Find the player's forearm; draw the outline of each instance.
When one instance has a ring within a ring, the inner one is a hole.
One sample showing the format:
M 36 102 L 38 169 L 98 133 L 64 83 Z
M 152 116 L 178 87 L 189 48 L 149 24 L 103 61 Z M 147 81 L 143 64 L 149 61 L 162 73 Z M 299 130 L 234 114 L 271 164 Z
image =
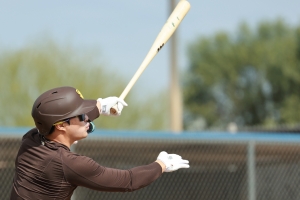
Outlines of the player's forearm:
M 161 176 L 162 172 L 162 167 L 160 163 L 158 162 L 157 162 L 150 163 L 152 164 L 136 167 L 129 170 L 131 173 L 131 177 L 132 181 L 131 190 L 132 191 L 143 188 L 144 187 L 150 184 Z

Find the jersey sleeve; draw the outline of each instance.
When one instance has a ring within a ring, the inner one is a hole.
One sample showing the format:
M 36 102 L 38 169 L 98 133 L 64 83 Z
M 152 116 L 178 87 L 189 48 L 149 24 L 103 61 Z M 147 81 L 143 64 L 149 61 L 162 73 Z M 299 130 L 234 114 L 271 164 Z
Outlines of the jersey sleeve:
M 154 162 L 148 165 L 139 166 L 131 169 L 125 170 L 116 169 L 104 167 L 100 165 L 89 157 L 74 154 L 70 154 L 62 159 L 63 161 L 63 167 L 66 180 L 73 185 L 85 187 L 92 189 L 101 191 L 120 192 L 130 192 L 139 189 L 148 185 L 160 177 L 162 173 L 162 168 L 158 163 Z

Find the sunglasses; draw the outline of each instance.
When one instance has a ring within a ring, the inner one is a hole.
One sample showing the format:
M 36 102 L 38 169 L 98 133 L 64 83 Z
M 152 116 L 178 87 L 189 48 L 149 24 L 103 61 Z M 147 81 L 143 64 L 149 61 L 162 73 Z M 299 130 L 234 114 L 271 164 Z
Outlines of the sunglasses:
M 65 123 L 63 122 L 67 122 L 70 126 L 70 121 L 73 117 L 74 118 L 78 117 L 79 119 L 79 121 L 84 121 L 85 119 L 85 114 L 80 114 L 82 115 L 79 115 L 69 118 L 63 120 L 53 124 L 54 126 L 60 124 Z
M 53 126 L 64 123 L 65 122 L 67 122 L 70 126 L 70 121 L 73 117 L 74 118 L 78 117 L 79 119 L 79 121 L 85 121 L 85 114 L 80 114 L 82 115 L 79 115 L 63 120 L 53 124 Z M 86 131 L 89 133 L 93 132 L 95 130 L 95 126 L 93 122 L 89 120 L 88 121 L 90 125 L 89 124 L 89 129 Z

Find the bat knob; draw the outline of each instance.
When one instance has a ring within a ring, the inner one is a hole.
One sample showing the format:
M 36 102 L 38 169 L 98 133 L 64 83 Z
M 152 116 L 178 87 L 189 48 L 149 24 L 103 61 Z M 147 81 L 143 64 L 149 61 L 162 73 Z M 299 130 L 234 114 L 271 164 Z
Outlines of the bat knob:
M 117 104 L 115 105 L 112 107 L 111 106 L 110 113 L 110 114 L 115 115 L 117 115 L 118 111 L 118 107 Z

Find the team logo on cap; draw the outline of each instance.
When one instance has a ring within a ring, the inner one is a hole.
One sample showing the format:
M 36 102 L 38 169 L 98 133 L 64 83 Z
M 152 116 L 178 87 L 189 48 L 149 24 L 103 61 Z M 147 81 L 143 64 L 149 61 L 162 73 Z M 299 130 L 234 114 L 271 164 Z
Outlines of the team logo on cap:
M 83 95 L 81 93 L 77 88 L 76 91 L 82 99 L 84 99 Z

